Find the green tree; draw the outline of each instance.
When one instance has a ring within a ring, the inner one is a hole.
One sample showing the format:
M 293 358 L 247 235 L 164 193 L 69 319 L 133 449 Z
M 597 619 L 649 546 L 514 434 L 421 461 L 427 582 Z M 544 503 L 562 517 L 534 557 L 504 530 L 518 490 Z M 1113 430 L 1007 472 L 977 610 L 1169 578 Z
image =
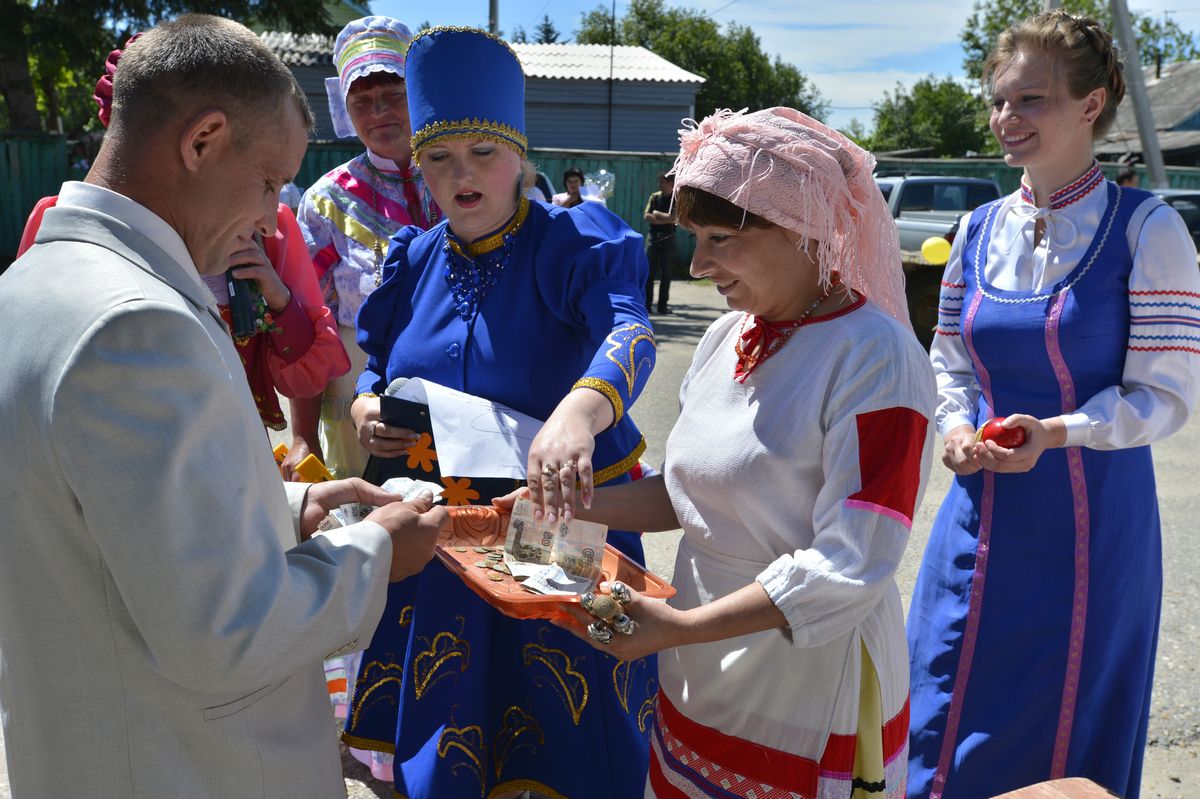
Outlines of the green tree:
M 508 37 L 508 41 L 512 43 L 518 43 L 523 44 L 528 43 L 529 40 L 527 31 L 523 26 L 517 25 L 512 30 Z
M 90 120 L 95 114 L 86 109 L 106 53 L 124 43 L 132 33 L 187 11 L 208 13 L 303 33 L 335 34 L 322 0 L 158 0 L 148 3 L 143 0 L 0 0 L 0 17 L 6 21 L 0 28 L 0 128 L 34 131 L 59 129 L 60 120 L 65 133 L 79 133 L 80 115 Z
M 558 43 L 561 35 L 547 14 L 545 14 L 541 22 L 536 26 L 534 42 L 541 44 L 549 44 Z
M 847 125 L 838 131 L 860 146 L 869 149 L 871 145 L 871 137 L 862 122 L 856 117 L 852 117 Z
M 631 0 L 625 16 L 614 21 L 609 10 L 601 6 L 583 15 L 575 38 L 578 43 L 642 46 L 686 70 L 707 79 L 696 95 L 696 112 L 698 119 L 720 108 L 759 108 L 781 105 L 790 106 L 818 118 L 827 113 L 828 104 L 814 84 L 793 65 L 787 63 L 777 56 L 773 59 L 763 51 L 760 39 L 750 28 L 732 22 L 724 30 L 709 16 L 695 9 L 667 7 L 664 0 Z
M 915 82 L 910 93 L 902 84 L 897 84 L 894 92 L 885 92 L 882 100 L 874 106 L 875 129 L 870 141 L 871 149 L 885 151 L 930 147 L 936 157 L 960 157 L 969 151 L 980 152 L 991 142 L 986 125 L 986 107 L 980 97 L 964 88 L 950 77 L 939 80 L 931 75 Z
M 976 0 L 973 11 L 960 36 L 964 51 L 964 68 L 970 78 L 981 79 L 983 64 L 1001 32 L 1022 19 L 1035 15 L 1043 10 L 1043 0 Z M 1166 19 L 1161 22 L 1131 11 L 1141 64 L 1153 64 L 1160 55 L 1166 61 L 1190 60 L 1200 57 L 1195 38 L 1191 33 L 1183 31 L 1173 20 Z M 1110 4 L 1098 0 L 1063 0 L 1062 7 L 1070 13 L 1094 18 L 1112 32 L 1113 28 Z
M 1161 21 L 1148 16 L 1135 15 L 1134 25 L 1139 49 L 1140 60 L 1144 65 L 1180 62 L 1200 58 L 1200 50 L 1197 46 L 1196 37 L 1190 33 L 1182 30 L 1176 21 L 1165 16 Z

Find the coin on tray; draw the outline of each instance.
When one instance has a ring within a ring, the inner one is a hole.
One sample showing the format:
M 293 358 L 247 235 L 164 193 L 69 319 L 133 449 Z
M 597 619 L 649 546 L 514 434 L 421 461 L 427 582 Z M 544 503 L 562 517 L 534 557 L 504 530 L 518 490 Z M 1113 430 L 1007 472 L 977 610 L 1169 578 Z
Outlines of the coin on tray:
M 497 572 L 492 571 L 487 574 L 487 579 L 497 582 L 502 581 L 506 578 L 504 575 Z
M 473 552 L 480 554 L 486 554 L 490 552 L 488 548 L 480 546 L 473 547 Z
M 454 552 L 464 553 L 468 551 L 466 547 L 456 546 L 452 548 Z
M 491 564 L 486 561 L 479 561 L 474 563 L 475 568 L 488 569 Z
M 490 565 L 490 568 L 495 571 L 504 574 L 511 574 L 511 571 L 507 565 L 501 562 Z

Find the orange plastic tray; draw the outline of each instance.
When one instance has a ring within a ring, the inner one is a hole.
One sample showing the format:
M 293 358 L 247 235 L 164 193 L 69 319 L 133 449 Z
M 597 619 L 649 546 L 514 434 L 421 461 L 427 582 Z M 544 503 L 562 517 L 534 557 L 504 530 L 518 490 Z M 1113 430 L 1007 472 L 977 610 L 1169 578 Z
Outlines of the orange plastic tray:
M 492 581 L 485 576 L 489 570 L 478 568 L 474 564 L 485 557 L 471 548 L 478 546 L 504 546 L 510 514 L 494 507 L 482 506 L 458 506 L 449 508 L 449 520 L 442 530 L 435 553 L 449 570 L 459 575 L 468 587 L 503 614 L 518 619 L 550 619 L 564 615 L 558 605 L 579 603 L 579 596 L 549 596 L 536 594 L 526 590 L 513 577 L 506 575 L 502 581 Z M 610 545 L 606 544 L 601 565 L 603 581 L 620 580 L 634 590 L 650 598 L 665 599 L 677 593 L 669 583 L 646 569 Z M 466 547 L 466 552 L 456 552 L 453 547 Z

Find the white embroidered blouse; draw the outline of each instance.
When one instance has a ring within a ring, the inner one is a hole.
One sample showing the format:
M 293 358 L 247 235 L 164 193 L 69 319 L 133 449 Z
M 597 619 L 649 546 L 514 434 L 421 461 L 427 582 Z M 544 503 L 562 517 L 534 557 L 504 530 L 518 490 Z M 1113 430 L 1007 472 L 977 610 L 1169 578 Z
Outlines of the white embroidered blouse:
M 1067 446 L 1085 446 L 1096 449 L 1117 449 L 1145 445 L 1170 435 L 1185 424 L 1200 394 L 1200 279 L 1195 246 L 1179 213 L 1152 197 L 1138 207 L 1124 233 L 1134 261 L 1128 284 L 1131 318 L 1135 323 L 1121 381 L 1084 400 L 1075 412 L 1063 416 L 1067 429 Z M 1054 285 L 1076 268 L 1104 221 L 1108 195 L 1096 164 L 1079 179 L 1051 195 L 1048 207 L 1037 208 L 1026 186 L 1005 198 L 996 212 L 983 275 L 997 289 L 1038 291 Z M 962 255 L 966 234 L 956 237 L 943 279 L 938 326 L 930 354 L 940 392 L 936 420 L 941 433 L 972 422 L 981 391 L 957 324 L 965 290 L 962 274 Z M 1040 242 L 1033 240 L 1036 219 L 1046 218 L 1046 233 Z

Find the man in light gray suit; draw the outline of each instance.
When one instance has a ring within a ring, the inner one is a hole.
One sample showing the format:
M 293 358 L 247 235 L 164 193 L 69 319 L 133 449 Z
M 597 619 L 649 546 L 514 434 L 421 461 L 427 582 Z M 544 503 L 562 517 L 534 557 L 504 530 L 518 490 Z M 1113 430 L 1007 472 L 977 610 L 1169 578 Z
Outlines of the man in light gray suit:
M 256 232 L 273 235 L 279 191 L 300 166 L 313 116 L 288 70 L 245 27 L 213 17 L 187 16 L 143 34 L 125 53 L 115 82 L 113 116 L 105 143 L 85 182 L 64 184 L 56 207 L 47 210 L 35 245 L 0 278 L 4 333 L 0 357 L 0 698 L 13 799 L 126 799 L 344 796 L 332 716 L 320 666 L 323 656 L 367 644 L 385 603 L 388 582 L 416 572 L 428 561 L 446 513 L 427 498 L 404 504 L 357 479 L 303 488 L 282 483 L 228 331 L 199 275 L 224 271 L 229 255 Z M 314 535 L 328 509 L 355 500 L 380 505 L 363 523 Z

